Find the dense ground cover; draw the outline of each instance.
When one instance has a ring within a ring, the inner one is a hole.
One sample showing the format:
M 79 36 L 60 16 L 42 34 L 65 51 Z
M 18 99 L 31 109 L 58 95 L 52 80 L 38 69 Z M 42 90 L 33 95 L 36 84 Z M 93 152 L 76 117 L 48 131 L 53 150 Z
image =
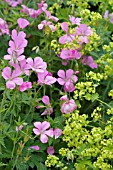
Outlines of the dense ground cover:
M 1 69 L 0 78 L 0 170 L 28 170 L 32 169 L 43 170 L 113 170 L 113 51 L 113 1 L 99 0 L 66 0 L 62 1 L 56 0 L 0 0 L 0 71 Z

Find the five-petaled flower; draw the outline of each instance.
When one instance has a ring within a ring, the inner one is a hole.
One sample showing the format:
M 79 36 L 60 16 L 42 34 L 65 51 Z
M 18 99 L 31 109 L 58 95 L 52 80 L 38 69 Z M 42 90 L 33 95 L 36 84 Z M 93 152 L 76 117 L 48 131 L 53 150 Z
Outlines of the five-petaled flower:
M 46 62 L 44 62 L 42 58 L 38 57 L 35 57 L 34 60 L 34 62 L 32 58 L 27 58 L 27 60 L 26 60 L 29 67 L 29 68 L 38 73 L 40 72 L 44 72 L 44 69 L 45 71 L 47 66 Z
M 2 72 L 2 75 L 5 80 L 7 80 L 6 85 L 6 87 L 10 89 L 14 89 L 16 86 L 17 85 L 21 85 L 23 83 L 23 79 L 17 76 L 20 76 L 21 72 L 21 71 L 17 69 L 18 70 L 15 70 L 12 72 L 10 67 L 5 67 Z
M 56 27 L 54 26 L 52 22 L 44 20 L 38 25 L 38 29 L 41 30 L 47 27 L 49 27 L 52 32 L 55 32 L 56 31 Z
M 78 81 L 78 77 L 76 76 L 74 71 L 72 69 L 68 69 L 66 72 L 63 70 L 59 70 L 57 74 L 58 74 L 59 78 L 57 80 L 59 84 L 64 86 L 64 91 L 69 92 L 71 92 L 75 90 L 75 88 L 74 83 Z
M 80 44 L 85 43 L 87 44 L 89 41 L 88 37 L 92 34 L 92 31 L 90 27 L 85 24 L 81 24 L 77 27 L 76 28 L 76 36 L 78 36 L 78 41 Z
M 43 123 L 39 122 L 35 122 L 34 125 L 36 128 L 33 128 L 33 132 L 37 135 L 40 135 L 40 141 L 43 143 L 47 143 L 48 141 L 48 136 L 53 137 L 53 131 L 51 129 L 47 130 L 50 126 L 50 123 L 46 121 L 42 122 Z
M 45 72 L 39 72 L 38 75 L 38 83 L 41 85 L 45 85 L 43 84 L 48 85 L 50 86 L 56 82 L 56 78 L 52 76 L 53 75 L 46 70 L 43 71 Z
M 94 61 L 92 57 L 93 56 L 84 56 L 82 60 L 82 64 L 84 65 L 88 65 L 90 68 L 94 69 L 98 67 L 98 66 Z
M 14 29 L 13 31 L 12 29 L 12 34 L 11 36 L 13 40 L 14 41 L 10 40 L 9 43 L 10 48 L 8 48 L 8 55 L 5 55 L 4 58 L 6 60 L 10 60 L 10 63 L 13 67 L 15 64 L 16 60 L 19 61 L 21 61 L 25 59 L 25 56 L 21 54 L 24 52 L 24 49 L 27 45 L 27 40 L 25 39 L 26 35 L 23 31 L 20 31 L 17 35 L 17 31 Z

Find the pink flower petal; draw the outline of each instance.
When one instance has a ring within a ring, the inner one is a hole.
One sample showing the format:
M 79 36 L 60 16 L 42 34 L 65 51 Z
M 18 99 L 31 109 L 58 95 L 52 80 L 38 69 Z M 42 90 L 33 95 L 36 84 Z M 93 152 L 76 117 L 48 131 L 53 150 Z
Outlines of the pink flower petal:
M 70 76 L 74 74 L 74 71 L 72 69 L 68 69 L 66 72 L 66 78 L 69 79 L 70 79 Z
M 68 35 L 66 33 L 65 35 L 60 37 L 59 40 L 60 45 L 61 44 L 65 44 L 68 40 L 66 39 L 68 39 Z
M 12 81 L 7 81 L 6 83 L 6 87 L 9 89 L 14 89 L 16 86 L 14 82 Z
M 20 85 L 23 83 L 23 79 L 21 78 L 14 78 L 13 81 L 15 84 Z
M 64 23 L 61 23 L 61 27 L 67 34 L 68 30 L 68 24 L 66 22 L 62 22 Z
M 44 134 L 49 135 L 47 136 L 53 137 L 54 135 L 53 128 L 50 129 L 45 131 Z
M 41 134 L 40 139 L 41 142 L 43 143 L 47 143 L 48 142 L 48 138 L 45 134 Z
M 49 97 L 47 96 L 43 96 L 42 98 L 42 102 L 47 105 L 51 104 L 50 103 Z
M 5 67 L 2 72 L 2 75 L 4 79 L 8 80 L 10 78 L 11 74 L 11 68 L 9 67 Z
M 44 24 L 39 24 L 38 27 L 39 30 L 42 30 L 44 26 Z
M 68 101 L 68 99 L 67 95 L 63 96 L 59 99 L 61 100 Z
M 35 121 L 34 126 L 40 130 L 41 128 L 41 122 L 36 122 Z
M 51 76 L 46 76 L 45 80 L 45 84 L 50 85 L 54 84 L 56 82 L 56 78 L 55 78 Z
M 58 78 L 57 81 L 60 85 L 64 85 L 65 83 L 64 79 L 60 78 Z
M 54 147 L 53 146 L 49 146 L 47 149 L 47 153 L 51 155 L 53 155 L 55 151 L 54 152 Z
M 57 127 L 54 131 L 54 133 L 55 139 L 56 139 L 62 135 L 62 130 L 58 128 Z
M 33 146 L 29 147 L 37 151 L 40 150 L 40 147 L 36 145 L 37 146 Z
M 27 58 L 27 60 L 26 60 L 28 64 L 32 67 L 33 67 L 33 59 L 31 58 Z
M 39 129 L 33 128 L 33 132 L 37 135 L 40 135 L 40 133 Z
M 17 21 L 20 28 L 24 29 L 26 27 L 30 24 L 27 20 L 23 18 L 19 18 Z
M 42 130 L 44 131 L 50 127 L 50 123 L 46 121 L 45 121 L 43 122 L 42 123 Z
M 60 78 L 65 79 L 65 74 L 64 70 L 59 70 L 57 74 Z
M 11 59 L 11 55 L 5 55 L 4 58 L 6 60 L 10 60 Z

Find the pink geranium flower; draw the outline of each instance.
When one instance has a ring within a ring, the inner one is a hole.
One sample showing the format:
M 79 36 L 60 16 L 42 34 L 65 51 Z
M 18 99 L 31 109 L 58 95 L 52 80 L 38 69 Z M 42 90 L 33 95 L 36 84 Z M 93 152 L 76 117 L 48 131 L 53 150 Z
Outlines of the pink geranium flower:
M 28 7 L 24 5 L 20 5 L 22 6 L 22 9 L 19 11 L 25 13 L 25 14 L 30 15 L 31 18 L 37 18 L 38 14 L 39 16 L 39 11 L 37 10 L 31 9 L 33 8 L 28 8 Z
M 76 29 L 76 35 L 79 37 L 78 40 L 79 43 L 88 43 L 89 42 L 88 38 L 92 33 L 92 31 L 90 27 L 89 27 L 85 24 L 80 24 Z
M 46 109 L 44 111 L 41 115 L 49 115 L 53 113 L 53 108 L 51 107 L 50 100 L 48 96 L 43 96 L 42 98 L 42 102 L 46 105 Z
M 37 145 L 29 147 L 37 151 L 40 150 L 40 147 Z
M 9 36 L 9 31 L 8 26 L 6 22 L 7 21 L 4 21 L 1 17 L 0 20 L 0 36 L 3 34 L 8 34 Z
M 64 32 L 66 32 L 66 34 L 65 35 L 60 37 L 59 40 L 60 45 L 61 44 L 65 44 L 66 42 L 70 43 L 74 42 L 72 41 L 75 40 L 75 35 L 74 34 L 70 34 L 68 28 L 68 24 L 66 22 L 62 22 L 64 23 L 61 23 L 61 27 Z
M 82 64 L 84 65 L 88 65 L 89 67 L 93 69 L 98 67 L 98 66 L 94 61 L 92 57 L 93 56 L 84 56 L 82 60 Z
M 18 24 L 21 29 L 24 29 L 25 28 L 30 24 L 29 21 L 23 18 L 19 18 L 17 21 Z
M 29 68 L 38 73 L 43 72 L 44 72 L 45 69 L 46 71 L 47 66 L 46 62 L 43 61 L 42 58 L 38 57 L 35 57 L 34 60 L 34 62 L 32 58 L 27 58 L 27 63 L 29 67 Z
M 38 3 L 38 14 L 40 15 L 42 13 L 47 11 L 47 7 L 48 7 L 47 3 L 44 3 L 47 1 L 44 0 L 40 3 Z
M 58 138 L 62 135 L 62 130 L 58 128 L 56 128 L 56 130 L 55 128 L 53 132 L 56 140 Z
M 49 146 L 47 149 L 47 153 L 50 155 L 53 155 L 55 151 L 54 152 L 54 147 L 53 146 Z
M 110 22 L 113 23 L 113 13 L 110 13 L 110 15 L 108 10 L 106 10 L 103 17 L 105 18 L 103 19 L 108 19 L 109 16 L 110 18 Z
M 69 60 L 77 59 L 77 60 L 81 58 L 81 53 L 76 50 L 64 49 L 62 49 L 60 54 L 60 58 L 63 58 L 61 59 L 66 60 L 64 61 L 68 63 Z
M 27 81 L 25 82 L 24 82 L 20 85 L 19 90 L 22 92 L 30 88 L 32 88 L 32 83 Z
M 7 2 L 10 6 L 15 7 L 19 4 L 22 3 L 23 0 L 5 0 L 3 1 Z
M 54 20 L 52 21 L 58 22 L 59 19 L 56 17 L 51 15 L 50 11 L 46 11 L 46 17 L 49 19 Z
M 19 11 L 22 12 L 28 15 L 31 9 L 24 5 L 20 5 L 22 6 L 22 9 Z
M 21 72 L 20 70 L 15 70 L 12 72 L 10 67 L 5 67 L 2 72 L 2 75 L 5 80 L 7 80 L 6 85 L 7 88 L 9 89 L 13 89 L 17 86 L 15 85 L 21 85 L 23 83 L 23 79 L 17 76 L 20 76 Z
M 67 96 L 67 95 L 63 96 L 59 99 L 64 102 L 62 103 L 61 108 L 61 112 L 65 114 L 68 114 L 74 111 L 77 107 L 75 101 L 73 99 L 69 100 Z
M 113 23 L 113 13 L 109 14 L 110 18 L 110 22 Z
M 34 125 L 36 128 L 33 128 L 33 132 L 37 135 L 40 135 L 40 141 L 43 143 L 47 143 L 48 141 L 48 136 L 53 137 L 53 131 L 51 129 L 47 130 L 50 126 L 50 123 L 46 121 L 42 122 L 43 123 L 39 122 L 35 122 Z
M 80 25 L 81 19 L 82 18 L 76 18 L 73 16 L 69 16 L 69 19 L 73 26 L 74 25 L 77 24 L 75 25 Z
M 16 60 L 19 61 L 24 60 L 25 58 L 25 56 L 21 54 L 24 52 L 24 49 L 27 45 L 27 40 L 25 39 L 26 35 L 23 31 L 22 31 L 17 34 L 17 31 L 16 30 L 12 30 L 12 34 L 11 36 L 13 40 L 14 41 L 10 40 L 9 43 L 10 48 L 8 48 L 8 55 L 5 55 L 4 58 L 6 60 L 10 60 L 10 63 L 13 67 L 14 65 L 14 64 Z
M 109 11 L 107 9 L 104 14 L 104 19 L 107 19 L 108 17 Z
M 20 70 L 21 70 L 21 72 L 28 76 L 30 75 L 30 69 L 29 71 L 30 67 L 27 63 L 26 59 L 23 60 L 18 62 L 16 62 L 16 64 L 12 67 L 17 68 Z
M 54 32 L 56 31 L 56 27 L 54 26 L 52 22 L 49 22 L 45 20 L 44 20 L 38 25 L 38 29 L 41 30 L 45 28 L 43 27 L 49 27 L 53 33 Z
M 43 73 L 39 72 L 41 73 L 38 73 L 38 83 L 41 85 L 45 85 L 43 84 L 47 85 L 51 85 L 50 86 L 56 82 L 56 78 L 52 77 L 52 74 L 50 73 L 46 70 L 45 69 Z
M 68 69 L 65 74 L 64 70 L 59 70 L 57 74 L 59 77 L 57 80 L 59 84 L 64 86 L 64 90 L 67 92 L 71 92 L 75 90 L 74 83 L 78 81 L 78 79 L 73 70 L 72 69 Z

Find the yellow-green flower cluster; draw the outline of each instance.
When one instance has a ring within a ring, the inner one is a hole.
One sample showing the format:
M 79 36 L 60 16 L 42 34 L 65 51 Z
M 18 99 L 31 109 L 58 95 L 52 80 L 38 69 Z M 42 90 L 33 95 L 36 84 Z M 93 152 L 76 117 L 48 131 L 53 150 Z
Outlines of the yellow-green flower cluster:
M 111 77 L 113 76 L 113 60 L 112 59 L 110 60 L 109 58 L 109 62 L 106 63 L 109 65 L 105 65 L 104 74 Z M 108 61 L 108 60 L 107 59 L 107 61 Z
M 94 162 L 94 168 L 97 168 L 103 170 L 112 170 L 112 166 L 108 163 L 103 161 L 105 160 L 100 156 L 100 158 L 99 156 L 96 162 Z
M 112 53 L 113 49 L 113 42 L 110 42 L 109 45 L 104 45 L 103 48 L 107 53 L 101 56 L 99 60 L 97 62 L 99 66 L 101 68 L 101 72 L 102 70 L 104 74 L 104 78 L 107 77 L 105 78 L 109 77 L 112 77 L 113 75 L 113 62 L 112 55 L 113 51 Z
M 83 114 L 84 115 L 80 115 L 76 112 L 78 111 L 75 111 L 66 122 L 66 125 L 64 129 L 63 134 L 64 134 L 63 141 L 67 141 L 66 142 L 69 148 L 70 147 L 74 147 L 78 148 L 79 146 L 79 145 L 83 144 L 84 140 L 87 138 L 88 132 L 87 130 L 86 132 L 86 130 L 82 128 L 82 126 L 86 126 L 88 123 L 89 122 L 85 119 L 87 119 L 87 115 Z M 65 156 L 67 156 L 67 151 L 66 153 L 67 149 L 65 152 L 62 150 L 60 150 L 60 154 L 62 155 L 63 154 Z M 81 140 L 79 140 L 81 135 L 82 135 Z
M 100 113 L 102 109 L 103 108 L 97 107 L 98 108 L 94 109 L 92 115 L 91 113 L 91 118 L 92 116 L 94 121 L 98 121 L 101 117 L 101 113 Z
M 45 164 L 47 167 L 56 166 L 58 162 L 59 158 L 54 155 L 48 155 L 47 160 L 46 159 Z
M 52 167 L 61 168 L 63 170 L 68 170 L 68 167 L 63 163 L 61 162 L 63 161 L 59 161 L 59 158 L 54 155 L 49 155 L 48 154 L 47 159 L 45 162 L 46 167 Z
M 59 150 L 59 154 L 63 155 L 61 156 L 66 156 L 67 157 L 69 150 L 68 148 L 62 148 Z
M 109 51 L 109 53 L 105 54 L 100 57 L 101 58 L 97 60 L 98 67 L 101 68 L 101 73 L 102 71 L 101 75 L 102 73 L 104 79 L 105 80 L 109 77 L 111 77 L 112 79 L 113 73 L 113 60 L 111 54 L 112 53 L 110 49 L 110 52 L 108 48 L 110 46 L 105 46 L 104 50 L 106 48 L 107 51 Z
M 92 11 L 92 12 L 88 9 L 83 9 L 80 13 L 80 17 L 82 18 L 82 22 L 84 22 L 89 25 L 91 26 L 95 26 L 98 27 L 99 25 L 99 23 L 102 19 L 102 17 L 100 13 Z
M 113 89 L 109 91 L 108 96 L 110 96 L 113 100 Z
M 112 114 L 113 116 L 113 108 L 107 110 L 107 114 L 110 115 Z
M 76 90 L 74 92 L 74 99 L 77 100 L 75 99 L 83 100 L 84 97 L 86 100 L 91 100 L 92 99 L 92 95 L 96 93 L 96 88 L 98 85 L 99 84 L 95 84 L 91 81 L 87 81 L 85 82 L 80 82 L 76 84 Z
M 90 73 L 86 73 L 86 78 L 87 76 L 88 80 L 95 81 L 93 80 L 98 81 L 96 82 L 98 83 L 93 86 L 98 86 L 99 85 L 98 82 L 99 82 L 104 79 L 105 79 L 104 74 L 102 73 L 96 73 L 92 71 L 88 72 Z
M 98 27 L 100 19 L 101 20 L 102 20 L 102 16 L 99 14 L 101 13 L 95 12 L 94 11 L 90 13 L 90 18 L 91 22 L 90 20 L 89 25 L 96 25 Z
M 63 135 L 64 133 L 63 140 L 67 143 L 68 147 L 69 148 L 61 148 L 59 152 L 59 153 L 62 157 L 62 160 L 66 158 L 69 162 L 70 161 L 74 162 L 74 165 L 77 170 L 83 169 L 81 168 L 87 169 L 88 167 L 88 163 L 89 163 L 89 167 L 91 165 L 92 168 L 94 168 L 102 170 L 112 170 L 113 168 L 111 164 L 111 160 L 113 159 L 113 139 L 112 141 L 113 134 L 113 130 L 112 122 L 113 124 L 113 119 L 108 121 L 104 124 L 104 128 L 98 127 L 94 127 L 90 125 L 90 121 L 87 120 L 89 116 L 82 114 L 84 115 L 79 115 L 77 110 L 76 109 L 75 113 L 70 114 L 70 117 L 66 120 L 66 124 L 64 128 Z M 100 112 L 102 110 L 99 106 L 93 111 L 95 112 L 96 111 Z M 90 162 L 91 163 L 87 162 L 87 157 Z M 86 160 L 86 161 L 82 161 L 85 160 Z
M 113 10 L 113 1 L 111 0 L 109 0 L 108 3 L 112 8 Z
M 83 20 L 87 22 L 88 20 L 89 22 L 90 10 L 88 9 L 83 9 L 85 10 L 81 10 L 80 15 L 80 16 Z
M 111 51 L 112 53 L 113 47 L 113 42 L 110 42 L 109 45 L 104 45 L 103 48 L 105 51 L 109 53 Z
M 54 50 L 56 54 L 59 54 L 60 50 L 61 52 L 62 46 L 61 48 L 60 44 L 58 44 L 56 40 L 52 40 L 51 42 L 51 46 L 52 50 Z
M 88 2 L 88 0 L 83 1 L 85 0 L 71 0 L 67 1 L 68 6 L 69 5 L 73 5 L 71 4 L 76 5 L 76 8 L 83 9 L 85 9 L 89 7 Z
M 49 11 L 53 14 L 54 14 L 54 10 L 58 11 L 57 10 L 61 7 L 60 6 L 58 3 L 54 3 L 49 9 Z

